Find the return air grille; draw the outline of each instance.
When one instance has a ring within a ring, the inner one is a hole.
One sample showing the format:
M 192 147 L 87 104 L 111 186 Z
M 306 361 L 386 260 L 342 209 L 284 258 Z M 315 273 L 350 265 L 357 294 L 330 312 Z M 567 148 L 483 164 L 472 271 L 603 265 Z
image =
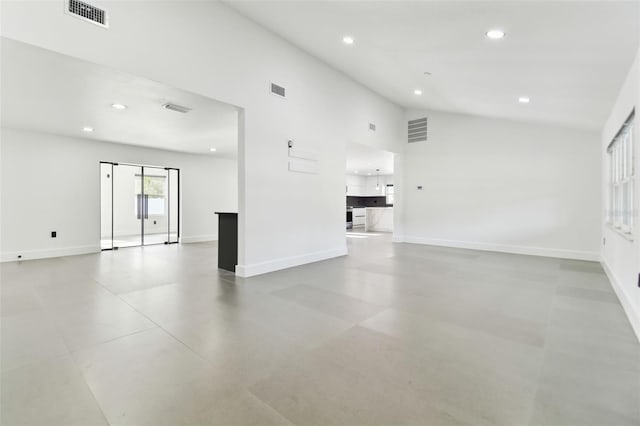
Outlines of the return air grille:
M 67 0 L 67 13 L 106 28 L 108 28 L 107 13 L 105 10 L 99 8 L 84 2 L 76 0 Z
M 408 143 L 411 143 L 425 141 L 427 140 L 427 117 L 408 121 Z
M 271 84 L 271 93 L 277 96 L 279 96 L 285 98 L 285 88 L 276 84 L 272 83 Z
M 170 103 L 166 103 L 161 106 L 165 109 L 182 113 L 186 113 L 190 111 L 192 109 L 181 105 Z

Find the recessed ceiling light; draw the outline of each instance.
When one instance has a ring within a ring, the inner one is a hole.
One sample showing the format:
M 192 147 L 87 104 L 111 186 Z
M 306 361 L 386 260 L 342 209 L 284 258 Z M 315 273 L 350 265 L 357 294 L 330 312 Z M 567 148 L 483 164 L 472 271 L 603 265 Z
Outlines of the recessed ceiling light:
M 127 108 L 127 106 L 123 104 L 115 103 L 111 105 L 113 109 L 123 110 Z
M 354 44 L 354 38 L 350 36 L 344 36 L 343 38 L 343 42 L 348 45 L 350 45 Z
M 499 29 L 493 29 L 486 32 L 486 36 L 490 39 L 495 40 L 501 39 L 505 37 L 505 32 Z
M 518 100 L 519 103 L 527 104 L 530 103 L 530 99 L 531 98 L 527 97 L 522 96 L 524 97 L 519 97 Z
M 91 127 L 86 126 L 81 129 L 85 132 L 92 132 L 95 130 Z
M 356 169 L 355 173 L 358 174 L 358 171 Z
M 418 89 L 415 89 L 414 92 L 414 94 L 418 96 L 422 95 L 422 90 Z
M 215 152 L 218 150 L 215 148 L 210 148 L 210 150 L 209 148 L 210 152 Z

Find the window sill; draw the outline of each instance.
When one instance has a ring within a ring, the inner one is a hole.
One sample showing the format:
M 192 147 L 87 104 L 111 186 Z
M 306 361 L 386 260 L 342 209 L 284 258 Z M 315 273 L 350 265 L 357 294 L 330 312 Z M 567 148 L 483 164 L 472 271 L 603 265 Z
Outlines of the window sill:
M 633 242 L 634 240 L 633 234 L 625 232 L 619 228 L 617 228 L 611 224 L 607 223 L 607 227 L 612 231 L 620 236 L 630 242 Z

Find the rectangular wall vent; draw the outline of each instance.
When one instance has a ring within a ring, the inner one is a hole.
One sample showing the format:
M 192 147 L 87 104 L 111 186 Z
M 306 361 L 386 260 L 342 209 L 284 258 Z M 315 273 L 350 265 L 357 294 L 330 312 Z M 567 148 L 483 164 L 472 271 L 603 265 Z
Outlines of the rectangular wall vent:
M 163 108 L 174 111 L 182 113 L 186 113 L 192 110 L 191 109 L 191 108 L 171 103 L 166 103 L 162 105 Z
M 108 20 L 107 11 L 79 0 L 67 0 L 66 5 L 66 13 L 108 29 Z
M 408 121 L 408 143 L 411 143 L 425 141 L 427 140 L 427 118 L 426 117 L 422 118 Z
M 271 93 L 277 96 L 279 96 L 283 98 L 285 98 L 285 88 L 274 83 L 271 83 Z
M 376 125 L 372 123 L 369 123 L 369 130 L 374 131 L 376 131 Z

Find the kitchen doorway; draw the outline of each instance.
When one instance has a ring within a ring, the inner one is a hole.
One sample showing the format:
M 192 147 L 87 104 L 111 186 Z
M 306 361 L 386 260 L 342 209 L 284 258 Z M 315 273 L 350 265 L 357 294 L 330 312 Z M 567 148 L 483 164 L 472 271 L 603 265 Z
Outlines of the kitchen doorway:
M 346 168 L 346 222 L 347 238 L 365 238 L 372 233 L 393 233 L 395 192 L 394 187 L 394 153 L 366 145 L 351 143 L 347 145 Z
M 176 168 L 137 165 L 111 162 L 100 162 L 101 225 L 100 244 L 102 250 L 116 250 L 120 248 L 161 244 L 173 244 L 179 242 L 180 232 L 180 170 Z

